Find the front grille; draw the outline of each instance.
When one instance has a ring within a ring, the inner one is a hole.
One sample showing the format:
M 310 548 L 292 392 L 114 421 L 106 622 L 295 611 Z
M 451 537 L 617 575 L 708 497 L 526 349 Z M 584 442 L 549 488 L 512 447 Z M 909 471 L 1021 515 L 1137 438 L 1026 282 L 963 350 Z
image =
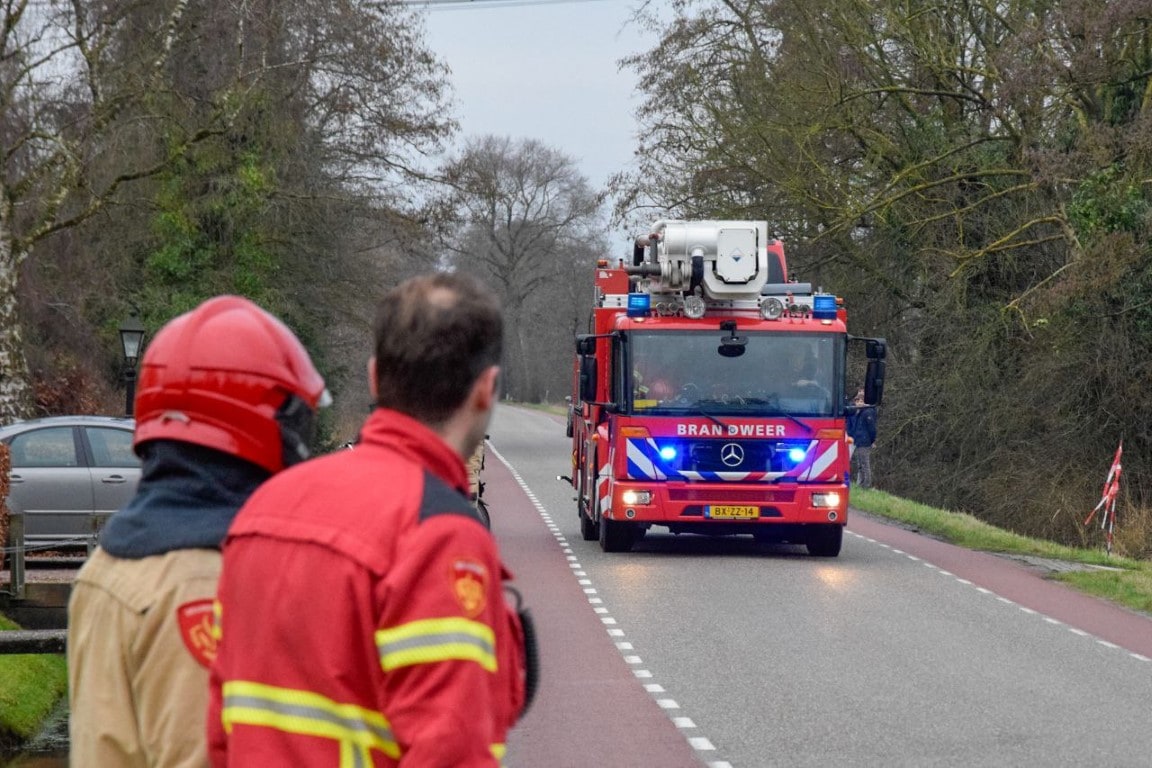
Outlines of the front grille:
M 792 503 L 795 496 L 795 490 L 741 489 L 716 489 L 708 490 L 689 487 L 687 488 L 668 488 L 668 495 L 670 500 L 676 502 L 691 502 L 696 501 L 714 503 L 734 502 L 759 504 L 768 503 Z
M 709 473 L 730 472 L 786 472 L 796 465 L 787 456 L 789 449 L 797 447 L 807 448 L 807 443 L 787 442 L 772 440 L 745 440 L 701 439 L 691 441 L 684 445 L 676 458 L 670 464 L 674 470 Z M 723 459 L 726 447 L 735 444 L 743 454 L 742 462 L 726 464 Z

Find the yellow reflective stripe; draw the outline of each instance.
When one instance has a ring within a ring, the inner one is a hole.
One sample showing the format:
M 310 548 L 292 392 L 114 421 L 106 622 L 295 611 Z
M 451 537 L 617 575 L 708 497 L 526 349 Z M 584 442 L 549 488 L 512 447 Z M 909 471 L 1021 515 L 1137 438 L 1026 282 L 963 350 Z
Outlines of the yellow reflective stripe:
M 373 762 L 370 753 L 366 747 L 355 745 L 348 742 L 341 742 L 340 747 L 340 761 L 339 768 L 372 768 Z
M 213 600 L 213 621 L 210 636 L 217 641 L 221 640 L 222 636 L 222 616 L 223 610 L 222 603 L 218 600 Z
M 459 617 L 450 617 L 415 621 L 386 630 L 378 630 L 375 635 L 383 671 L 390 671 L 400 667 L 452 660 L 474 661 L 490 672 L 497 671 L 494 631 L 486 624 Z
M 505 743 L 499 743 L 490 745 L 490 752 L 496 759 L 500 760 L 505 756 L 507 749 Z
M 339 703 L 313 692 L 283 688 L 247 681 L 228 681 L 223 684 L 223 706 L 221 718 L 224 727 L 229 733 L 235 724 L 268 727 L 288 733 L 329 738 L 357 747 L 352 751 L 341 747 L 342 765 L 354 766 L 362 763 L 363 751 L 373 747 L 398 760 L 400 752 L 388 722 L 379 712 L 352 704 Z

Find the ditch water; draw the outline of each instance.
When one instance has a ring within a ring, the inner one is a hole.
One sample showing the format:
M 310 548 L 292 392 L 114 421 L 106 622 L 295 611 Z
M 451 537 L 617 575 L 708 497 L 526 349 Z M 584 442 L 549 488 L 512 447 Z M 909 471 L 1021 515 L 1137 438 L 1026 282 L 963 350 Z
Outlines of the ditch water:
M 27 600 L 3 602 L 3 614 L 26 629 L 59 629 L 65 627 L 67 622 L 66 608 L 69 586 L 82 559 L 54 558 L 45 560 L 30 559 L 27 563 Z M 16 751 L 0 750 L 0 768 L 67 768 L 69 756 L 68 721 L 67 700 L 61 702 L 46 722 L 40 734 Z M 7 572 L 0 572 L 0 585 L 8 585 L 11 575 Z
M 62 702 L 46 723 L 41 733 L 28 744 L 21 748 L 19 753 L 11 754 L 0 752 L 0 768 L 67 768 L 69 756 L 68 727 L 68 715 L 66 702 Z
M 68 755 L 66 751 L 40 754 L 27 753 L 17 756 L 6 762 L 0 762 L 0 766 L 7 768 L 68 768 Z M 5 759 L 0 755 L 0 760 Z

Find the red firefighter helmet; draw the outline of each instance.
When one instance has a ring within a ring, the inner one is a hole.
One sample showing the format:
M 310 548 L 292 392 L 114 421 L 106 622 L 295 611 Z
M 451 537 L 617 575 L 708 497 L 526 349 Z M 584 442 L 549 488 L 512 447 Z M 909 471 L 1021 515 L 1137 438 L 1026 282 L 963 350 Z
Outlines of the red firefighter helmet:
M 236 296 L 221 296 L 209 300 L 164 325 L 148 346 L 142 360 L 136 399 L 135 451 L 146 441 L 165 439 L 193 443 L 243 458 L 274 473 L 307 457 L 316 409 L 329 401 L 325 384 L 300 341 L 282 322 L 247 299 Z

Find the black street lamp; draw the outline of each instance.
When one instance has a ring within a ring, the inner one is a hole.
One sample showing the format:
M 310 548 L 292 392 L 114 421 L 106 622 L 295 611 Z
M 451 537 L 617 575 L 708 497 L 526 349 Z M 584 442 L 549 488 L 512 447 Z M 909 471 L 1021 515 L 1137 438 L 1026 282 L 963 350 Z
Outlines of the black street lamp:
M 119 331 L 125 363 L 126 403 L 125 410 L 127 416 L 131 417 L 134 413 L 134 404 L 136 373 L 136 365 L 142 346 L 145 333 L 145 329 L 134 311 L 119 327 Z

